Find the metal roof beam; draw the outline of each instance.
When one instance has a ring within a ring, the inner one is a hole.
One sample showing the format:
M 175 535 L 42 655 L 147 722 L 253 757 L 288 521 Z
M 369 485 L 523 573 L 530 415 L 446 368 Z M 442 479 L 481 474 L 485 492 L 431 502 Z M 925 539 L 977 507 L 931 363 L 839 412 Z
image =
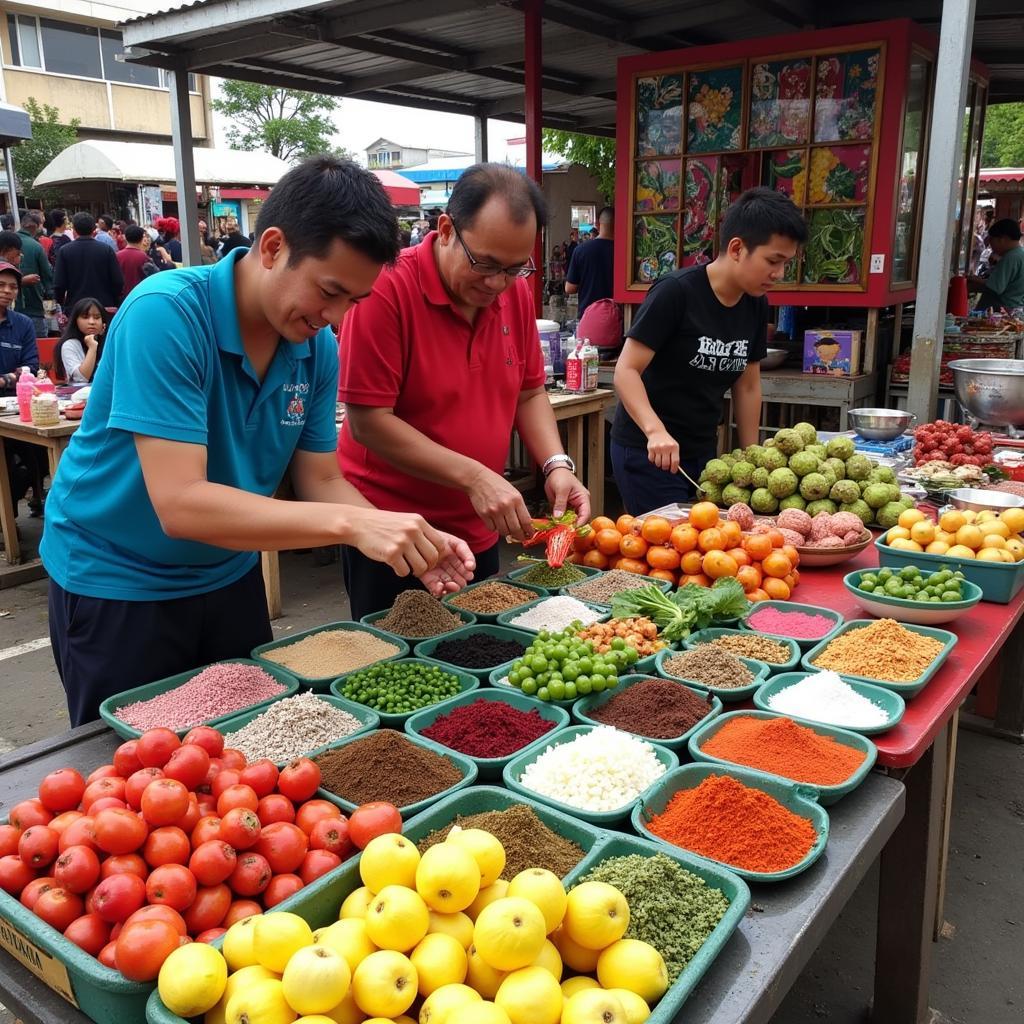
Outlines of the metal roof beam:
M 256 35 L 244 38 L 231 40 L 189 51 L 184 54 L 189 69 L 194 70 L 239 58 L 260 56 L 292 48 L 296 45 L 295 35 L 291 33 L 278 32 L 271 26 Z M 314 35 L 309 35 L 309 42 L 319 41 Z
M 281 13 L 281 0 L 227 0 L 217 4 L 197 4 L 189 8 L 168 11 L 120 23 L 125 47 L 136 46 L 158 49 L 163 41 L 172 36 L 201 35 L 224 32 L 226 25 L 240 26 L 249 23 L 263 24 L 279 18 Z M 322 6 L 323 0 L 289 0 L 290 12 L 296 14 Z
M 806 0 L 746 0 L 744 6 L 757 12 L 766 14 L 785 24 L 801 29 L 815 26 L 816 16 L 813 3 L 806 2 Z
M 394 0 L 390 2 L 375 3 L 371 2 L 357 4 L 360 9 L 350 14 L 338 14 L 326 20 L 324 27 L 326 39 L 332 40 L 373 33 L 403 25 L 416 20 L 432 20 L 473 11 L 481 11 L 498 5 L 498 0 L 430 0 L 429 5 L 413 0 Z
M 564 25 L 577 31 L 624 43 L 646 40 L 655 45 L 643 48 L 663 49 L 707 43 L 709 39 L 692 34 L 685 36 L 681 34 L 692 28 L 715 23 L 747 6 L 740 0 L 706 0 L 649 18 L 624 20 L 613 11 L 586 0 L 558 0 L 563 8 L 574 8 L 574 11 L 552 7 L 550 3 L 545 4 L 543 14 L 545 20 Z

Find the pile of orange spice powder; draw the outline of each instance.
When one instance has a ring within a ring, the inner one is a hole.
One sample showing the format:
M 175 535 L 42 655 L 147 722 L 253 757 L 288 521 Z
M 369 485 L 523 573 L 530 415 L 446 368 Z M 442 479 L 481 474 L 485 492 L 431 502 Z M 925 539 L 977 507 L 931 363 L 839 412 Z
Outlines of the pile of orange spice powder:
M 752 872 L 769 873 L 783 871 L 795 866 L 807 856 L 816 841 L 817 834 L 811 822 L 790 811 L 767 793 L 746 786 L 730 776 L 709 775 L 697 788 L 677 792 L 669 801 L 663 813 L 652 818 L 647 826 L 651 833 L 668 842 L 708 858 Z
M 864 751 L 847 746 L 828 736 L 821 735 L 787 717 L 761 719 L 751 716 L 739 716 L 730 720 L 701 746 L 704 752 L 715 757 L 799 782 L 821 786 L 831 786 L 844 784 L 865 761 Z

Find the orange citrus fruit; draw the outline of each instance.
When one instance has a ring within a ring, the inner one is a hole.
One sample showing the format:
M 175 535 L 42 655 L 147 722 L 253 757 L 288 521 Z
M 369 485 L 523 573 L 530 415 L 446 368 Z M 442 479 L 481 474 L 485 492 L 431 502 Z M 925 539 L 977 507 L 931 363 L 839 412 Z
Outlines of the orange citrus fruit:
M 743 538 L 743 547 L 753 561 L 761 561 L 771 553 L 773 549 L 771 538 L 766 534 L 750 534 Z
M 705 501 L 694 504 L 690 509 L 689 520 L 690 524 L 700 530 L 707 529 L 716 526 L 719 522 L 719 509 L 714 503 Z
M 649 567 L 645 561 L 629 557 L 622 557 L 618 563 L 617 568 L 623 571 L 634 573 L 641 575 L 647 575 L 649 571 Z
M 631 533 L 622 536 L 620 540 L 619 551 L 624 557 L 635 559 L 643 559 L 648 549 L 648 543 L 641 537 Z
M 598 552 L 608 555 L 615 555 L 619 553 L 619 546 L 623 536 L 614 527 L 600 530 L 596 535 L 595 540 L 595 546 Z
M 763 581 L 763 588 L 772 600 L 788 600 L 791 594 L 791 590 L 789 586 L 783 579 L 768 577 Z
M 623 514 L 616 520 L 615 527 L 620 533 L 624 535 L 632 532 L 632 528 L 634 520 L 633 516 L 627 514 Z
M 700 532 L 698 540 L 698 548 L 705 553 L 712 550 L 724 551 L 728 545 L 725 537 L 722 531 L 716 528 L 707 528 Z
M 727 520 L 721 523 L 719 527 L 727 539 L 729 547 L 734 547 L 740 544 L 742 537 L 742 529 L 739 523 L 732 520 Z
M 784 536 L 779 529 L 771 529 L 768 535 L 771 539 L 774 548 L 781 548 L 785 542 Z
M 705 555 L 702 564 L 703 571 L 709 578 L 714 579 L 725 577 L 732 577 L 737 574 L 739 567 L 735 560 L 725 552 L 713 550 Z
M 597 516 L 592 519 L 589 524 L 595 533 L 604 529 L 615 529 L 615 521 L 606 516 Z
M 680 553 L 673 548 L 660 545 L 650 547 L 646 554 L 646 560 L 652 568 L 671 572 L 679 569 L 681 558 Z
M 686 525 L 678 525 L 672 531 L 670 537 L 670 541 L 673 547 L 682 554 L 693 549 L 697 546 L 699 534 L 698 530 L 692 526 Z
M 745 592 L 749 592 L 760 587 L 762 582 L 762 574 L 760 569 L 753 565 L 741 565 L 737 572 L 737 578 L 743 587 Z
M 660 545 L 668 542 L 672 532 L 671 522 L 660 516 L 649 516 L 644 520 L 641 530 L 641 537 L 652 545 Z
M 711 587 L 711 581 L 707 576 L 702 573 L 679 576 L 679 587 L 689 584 L 693 584 L 704 587 Z
M 596 536 L 593 530 L 584 535 L 577 534 L 574 540 L 574 550 L 582 554 L 592 550 L 595 546 L 595 542 Z
M 754 603 L 771 599 L 768 593 L 763 588 L 758 588 L 747 593 L 746 596 L 749 601 Z
M 738 566 L 742 566 L 751 564 L 752 560 L 745 550 L 741 547 L 734 547 L 727 549 L 727 553 L 737 562 Z
M 799 564 L 800 557 L 796 547 L 790 544 L 784 544 L 781 550 L 786 556 L 794 567 Z
M 793 570 L 792 562 L 780 551 L 774 551 L 763 560 L 762 567 L 763 571 L 766 576 L 781 579 Z
M 657 579 L 666 581 L 675 586 L 677 581 L 676 574 L 667 570 L 657 569 L 653 569 L 648 575 L 649 578 Z
M 583 557 L 583 565 L 599 569 L 608 569 L 608 556 L 600 551 L 595 549 L 586 552 Z
M 703 559 L 703 554 L 698 550 L 691 550 L 682 555 L 681 560 L 681 570 L 684 574 L 691 575 L 700 573 Z

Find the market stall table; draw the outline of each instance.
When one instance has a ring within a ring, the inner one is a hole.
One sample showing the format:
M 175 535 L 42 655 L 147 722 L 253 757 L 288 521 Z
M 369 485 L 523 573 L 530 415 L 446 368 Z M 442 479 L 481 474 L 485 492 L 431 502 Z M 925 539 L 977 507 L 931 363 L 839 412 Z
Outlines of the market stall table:
M 617 398 L 612 390 L 599 389 L 584 394 L 560 393 L 549 393 L 549 399 L 557 422 L 566 424 L 567 436 L 567 453 L 577 466 L 577 474 L 589 491 L 595 508 L 604 505 L 605 471 L 605 434 L 604 423 L 605 409 Z

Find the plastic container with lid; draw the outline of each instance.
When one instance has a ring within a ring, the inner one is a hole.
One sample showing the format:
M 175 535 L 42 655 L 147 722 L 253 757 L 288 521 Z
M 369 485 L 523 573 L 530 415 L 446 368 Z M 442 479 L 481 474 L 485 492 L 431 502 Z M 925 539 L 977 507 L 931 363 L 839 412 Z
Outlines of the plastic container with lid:
M 546 375 L 550 378 L 555 374 L 561 372 L 562 359 L 561 354 L 560 325 L 554 320 L 536 319 L 536 323 L 543 355 Z

